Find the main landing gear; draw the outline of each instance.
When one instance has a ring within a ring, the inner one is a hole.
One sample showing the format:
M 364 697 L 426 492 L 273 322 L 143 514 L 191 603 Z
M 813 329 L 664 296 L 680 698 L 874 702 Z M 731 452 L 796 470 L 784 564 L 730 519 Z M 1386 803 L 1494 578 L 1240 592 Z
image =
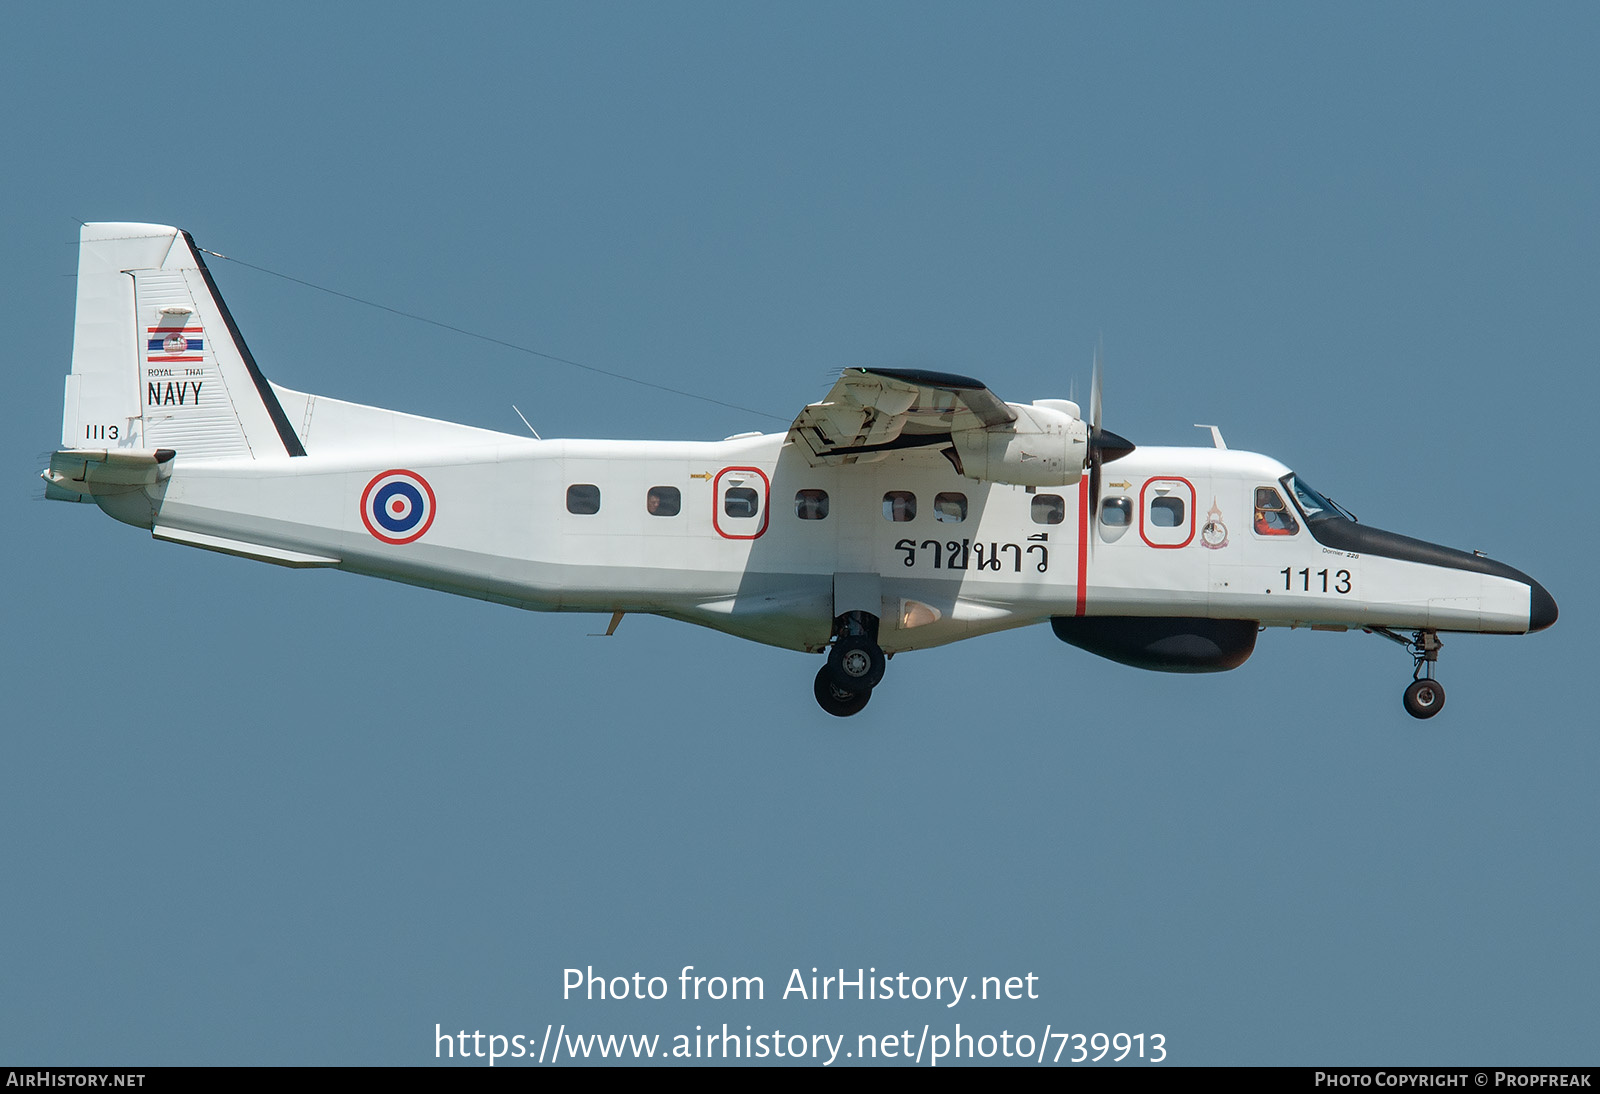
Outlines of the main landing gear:
M 835 640 L 829 651 L 827 662 L 818 672 L 814 685 L 814 694 L 821 708 L 833 716 L 843 717 L 855 714 L 865 707 L 873 689 L 882 680 L 887 664 L 887 656 L 877 642 L 879 621 L 876 616 L 860 611 L 850 611 L 835 620 Z
M 1417 719 L 1431 718 L 1441 710 L 1445 702 L 1445 691 L 1433 675 L 1442 643 L 1434 630 L 1416 630 L 1409 640 L 1384 627 L 1370 627 L 1367 632 L 1377 634 L 1406 647 L 1414 659 L 1414 679 L 1404 692 L 1403 703 L 1407 712 Z

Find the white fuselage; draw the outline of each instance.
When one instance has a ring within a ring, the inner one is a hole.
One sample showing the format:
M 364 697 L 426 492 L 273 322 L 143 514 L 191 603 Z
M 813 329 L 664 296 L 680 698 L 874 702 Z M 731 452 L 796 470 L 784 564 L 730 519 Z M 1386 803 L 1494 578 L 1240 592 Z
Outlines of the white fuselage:
M 1409 648 L 1416 668 L 1405 706 L 1417 718 L 1438 713 L 1444 692 L 1432 674 L 1441 631 L 1524 633 L 1554 624 L 1556 602 L 1533 578 L 1499 562 L 1357 524 L 1274 459 L 1222 448 L 1141 448 L 1101 426 L 1098 370 L 1088 419 L 1072 400 L 1003 401 L 975 378 L 924 369 L 845 367 L 822 400 L 804 406 L 786 432 L 701 443 L 530 439 L 279 388 L 257 365 L 191 236 L 171 226 L 109 222 L 81 226 L 73 361 L 64 389 L 61 445 L 42 474 L 49 499 L 92 502 L 161 539 L 293 567 L 330 567 L 541 611 L 624 612 L 656 613 L 784 648 L 828 653 L 812 685 L 819 706 L 836 717 L 859 713 L 884 675 L 888 655 L 1048 620 L 1060 640 L 1126 665 L 1171 672 L 1216 672 L 1244 663 L 1262 625 L 1371 629 Z
M 821 651 L 832 638 L 840 577 L 878 595 L 883 649 L 896 653 L 1061 616 L 1156 616 L 1254 620 L 1268 626 L 1384 627 L 1515 633 L 1529 630 L 1529 585 L 1500 576 L 1332 549 L 1315 540 L 1302 519 L 1295 535 L 1257 533 L 1254 491 L 1275 488 L 1290 469 L 1262 455 L 1221 449 L 1144 447 L 1104 467 L 1101 514 L 1121 508 L 1126 524 L 1088 518 L 1089 478 L 1055 491 L 973 481 L 927 453 L 889 454 L 871 466 L 810 468 L 778 434 L 711 442 L 543 441 L 463 428 L 462 444 L 320 453 L 313 437 L 306 457 L 176 462 L 147 507 L 125 497 L 101 499 L 108 512 L 173 539 L 273 560 L 325 565 L 534 610 L 656 613 L 788 648 Z M 363 517 L 363 495 L 376 476 L 399 468 L 431 485 L 433 509 L 424 535 L 401 545 L 380 539 Z M 675 515 L 651 514 L 647 497 L 661 486 L 679 491 Z

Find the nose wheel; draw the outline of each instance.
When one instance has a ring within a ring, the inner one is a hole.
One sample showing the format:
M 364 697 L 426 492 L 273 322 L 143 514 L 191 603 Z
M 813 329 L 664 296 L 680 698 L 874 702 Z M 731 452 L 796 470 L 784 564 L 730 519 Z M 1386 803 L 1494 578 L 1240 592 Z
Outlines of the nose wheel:
M 835 641 L 829 651 L 827 662 L 818 673 L 814 686 L 815 697 L 825 711 L 839 717 L 852 715 L 864 708 L 874 687 L 881 681 L 886 670 L 887 656 L 877 642 L 879 618 L 866 612 L 851 611 L 836 619 Z
M 1404 706 L 1408 713 L 1419 719 L 1430 718 L 1442 709 L 1445 699 L 1445 691 L 1438 682 L 1430 678 L 1419 678 L 1406 688 L 1403 699 Z
M 1411 638 L 1407 639 L 1384 627 L 1374 627 L 1367 630 L 1405 646 L 1415 659 L 1413 681 L 1404 691 L 1403 704 L 1408 714 L 1419 719 L 1431 718 L 1443 708 L 1445 701 L 1445 690 L 1433 675 L 1442 643 L 1435 631 L 1421 630 L 1414 632 Z

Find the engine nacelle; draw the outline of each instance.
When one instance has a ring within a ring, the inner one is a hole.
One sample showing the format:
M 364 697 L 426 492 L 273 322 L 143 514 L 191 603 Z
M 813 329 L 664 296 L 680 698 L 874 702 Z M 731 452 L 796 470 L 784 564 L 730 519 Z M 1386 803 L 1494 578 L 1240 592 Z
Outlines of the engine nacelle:
M 1073 485 L 1081 478 L 1088 454 L 1089 426 L 1076 416 L 1048 406 L 1008 404 L 1017 412 L 1017 420 L 1009 425 L 952 432 L 952 438 L 962 475 L 976 480 L 1033 487 L 1057 487 Z
M 1218 672 L 1236 668 L 1247 660 L 1255 646 L 1259 628 L 1257 621 L 1132 617 L 1052 617 L 1052 629 L 1059 639 L 1102 657 L 1137 668 L 1178 673 Z

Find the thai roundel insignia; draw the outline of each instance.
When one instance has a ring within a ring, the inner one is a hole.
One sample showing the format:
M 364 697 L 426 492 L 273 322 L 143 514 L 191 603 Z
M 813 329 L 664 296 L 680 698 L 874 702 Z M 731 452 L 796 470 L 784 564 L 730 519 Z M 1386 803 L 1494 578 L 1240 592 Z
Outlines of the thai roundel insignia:
M 361 499 L 361 518 L 368 531 L 379 540 L 392 545 L 401 545 L 414 542 L 426 533 L 433 521 L 436 510 L 435 496 L 428 482 L 421 476 L 408 470 L 392 469 L 375 476 L 366 486 Z

